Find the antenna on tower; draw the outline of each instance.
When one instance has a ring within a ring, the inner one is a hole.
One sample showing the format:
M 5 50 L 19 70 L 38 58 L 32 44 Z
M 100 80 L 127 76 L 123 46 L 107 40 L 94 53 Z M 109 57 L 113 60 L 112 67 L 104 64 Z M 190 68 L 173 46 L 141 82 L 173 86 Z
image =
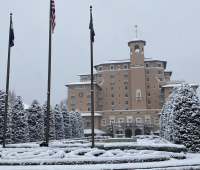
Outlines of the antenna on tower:
M 135 30 L 136 34 L 136 39 L 137 37 L 137 25 L 135 25 L 136 31 Z

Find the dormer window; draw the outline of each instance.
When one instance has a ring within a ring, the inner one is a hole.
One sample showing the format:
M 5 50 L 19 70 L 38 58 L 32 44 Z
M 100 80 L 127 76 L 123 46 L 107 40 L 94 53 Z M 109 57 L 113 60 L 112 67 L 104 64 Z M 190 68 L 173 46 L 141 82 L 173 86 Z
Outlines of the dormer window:
M 110 65 L 110 70 L 114 70 L 114 65 Z
M 149 67 L 149 63 L 145 63 L 145 67 Z
M 128 69 L 128 65 L 126 64 L 124 64 L 124 69 Z
M 120 65 L 117 65 L 117 69 L 119 70 L 120 69 Z
M 102 66 L 100 66 L 99 68 L 98 66 L 98 71 L 102 71 Z
M 157 63 L 157 67 L 162 67 L 162 63 Z
M 139 45 L 137 43 L 135 46 L 135 54 L 139 54 Z

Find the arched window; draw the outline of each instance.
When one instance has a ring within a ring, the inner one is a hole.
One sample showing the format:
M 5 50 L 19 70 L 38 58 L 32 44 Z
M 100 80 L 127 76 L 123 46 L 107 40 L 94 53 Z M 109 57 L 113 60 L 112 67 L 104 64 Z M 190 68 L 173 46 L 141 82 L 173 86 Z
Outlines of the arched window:
M 135 46 L 135 54 L 139 54 L 139 45 L 137 43 Z
M 136 91 L 136 97 L 141 97 L 141 91 L 142 90 L 138 89 Z

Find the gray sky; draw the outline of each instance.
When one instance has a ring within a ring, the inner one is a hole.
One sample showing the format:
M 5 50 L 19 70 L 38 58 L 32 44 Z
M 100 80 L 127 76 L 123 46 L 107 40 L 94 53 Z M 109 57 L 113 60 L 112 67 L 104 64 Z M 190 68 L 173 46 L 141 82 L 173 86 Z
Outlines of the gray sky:
M 199 49 L 200 31 L 200 12 L 199 8 L 200 4 L 200 0 L 162 0 L 144 0 L 140 1 L 136 0 L 83 0 L 55 0 L 56 16 L 56 23 L 55 32 L 52 36 L 52 63 L 51 104 L 54 105 L 67 97 L 67 89 L 64 85 L 71 82 L 79 81 L 78 73 L 90 73 L 90 53 L 89 30 L 89 6 L 93 5 L 93 13 L 94 29 L 96 33 L 94 47 L 94 65 L 108 60 L 121 59 L 127 59 L 130 57 L 127 42 L 135 38 L 135 32 L 134 25 L 138 25 L 138 37 L 146 41 L 145 52 L 145 57 L 148 58 L 167 60 L 167 70 L 173 71 L 172 80 L 185 80 L 189 83 L 200 84 L 200 71 L 199 67 L 200 61 Z M 11 48 L 10 89 L 15 90 L 17 94 L 22 96 L 24 102 L 30 105 L 34 99 L 38 99 L 42 105 L 48 96 L 46 95 L 47 89 L 48 40 L 49 28 L 49 0 L 1 0 L 0 11 L 0 19 L 1 23 L 0 30 L 0 88 L 6 89 L 6 74 L 8 47 L 9 13 L 13 12 L 13 23 L 15 35 L 15 46 Z M 200 87 L 197 92 L 200 93 Z

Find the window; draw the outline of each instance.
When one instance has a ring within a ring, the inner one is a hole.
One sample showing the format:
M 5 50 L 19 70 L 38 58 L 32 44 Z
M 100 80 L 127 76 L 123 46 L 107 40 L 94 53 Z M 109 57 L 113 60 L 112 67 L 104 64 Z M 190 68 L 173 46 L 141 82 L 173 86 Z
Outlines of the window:
M 120 95 L 119 93 L 119 97 L 120 99 Z
M 154 88 L 155 90 L 155 86 L 154 84 Z
M 170 74 L 168 73 L 164 73 L 164 76 L 170 76 Z
M 132 123 L 133 119 L 132 120 L 132 116 L 127 116 L 127 123 Z
M 72 99 L 71 104 L 75 104 L 75 101 L 73 100 Z
M 124 72 L 124 77 L 128 77 L 128 73 L 126 72 Z
M 147 85 L 147 90 L 151 89 L 150 88 L 150 85 Z
M 154 123 L 155 125 L 159 125 L 159 118 L 154 118 Z
M 106 90 L 107 92 L 107 87 Z
M 139 62 L 136 62 L 136 66 L 139 66 Z
M 165 79 L 165 81 L 171 81 L 169 79 Z
M 145 67 L 149 67 L 149 63 L 145 63 Z
M 82 101 L 80 101 L 80 104 L 82 104 Z
M 73 93 L 72 92 L 71 97 L 75 97 L 75 93 Z
M 88 107 L 88 111 L 91 111 L 90 107 Z
M 159 85 L 160 90 L 162 87 L 162 85 Z
M 169 88 L 169 93 L 170 95 L 173 91 L 173 88 Z
M 154 93 L 154 96 L 156 96 L 156 93 Z
M 141 97 L 141 91 L 142 90 L 138 89 L 136 91 L 136 97 Z
M 162 71 L 158 71 L 158 74 L 162 74 Z
M 136 123 L 141 123 L 141 118 L 136 118 Z
M 151 120 L 150 117 L 145 117 L 145 124 L 151 124 Z
M 128 110 L 128 108 L 124 109 L 127 110 Z
M 100 86 L 102 83 L 102 81 L 99 81 Z
M 156 105 L 156 100 L 155 103 Z
M 114 101 L 112 101 L 111 104 L 111 106 L 114 106 Z
M 124 66 L 124 69 L 128 69 L 128 65 L 126 64 L 122 65 Z
M 119 102 L 119 105 L 121 105 L 121 102 Z
M 135 46 L 135 54 L 139 54 L 139 45 L 137 43 Z
M 124 119 L 122 118 L 118 118 L 118 122 L 121 123 L 125 122 L 124 121 Z
M 99 74 L 99 78 L 102 78 L 102 74 Z
M 85 123 L 86 128 L 91 128 L 91 119 L 87 119 L 86 118 Z
M 74 86 L 69 86 L 70 91 L 72 89 L 74 89 Z
M 91 97 L 91 93 L 89 91 L 87 94 L 87 98 L 90 98 Z
M 86 85 L 76 85 L 76 89 L 81 89 L 86 88 Z
M 126 93 L 125 96 L 125 98 L 128 98 L 128 93 Z
M 120 91 L 120 86 L 119 89 Z
M 150 78 L 147 78 L 146 81 L 149 82 L 150 80 Z
M 114 87 L 111 87 L 111 91 L 114 91 Z
M 99 66 L 98 69 L 98 71 L 102 71 L 102 66 Z
M 114 111 L 114 109 L 110 109 L 113 111 Z
M 128 101 L 125 101 L 125 105 L 128 105 Z
M 162 81 L 162 78 L 158 78 L 159 81 Z
M 150 93 L 147 93 L 147 96 L 150 97 Z
M 114 73 L 110 73 L 110 78 L 114 78 Z
M 81 76 L 82 81 L 83 80 L 87 80 L 87 77 L 89 76 Z
M 99 100 L 102 100 L 102 94 L 99 94 Z
M 74 111 L 74 108 L 72 108 L 72 111 Z
M 152 104 L 151 103 L 151 100 L 148 100 L 148 105 Z
M 87 100 L 87 104 L 88 102 L 90 105 L 91 101 L 92 100 Z
M 121 73 L 118 73 L 118 77 L 120 74 Z
M 106 119 L 101 119 L 101 126 L 106 126 Z
M 157 67 L 162 67 L 162 63 L 157 63 Z
M 116 123 L 115 122 L 115 117 L 110 117 L 110 124 Z
M 114 70 L 114 65 L 110 65 L 110 70 Z
M 117 65 L 117 69 L 119 70 L 120 69 L 120 65 Z
M 120 83 L 120 80 L 118 80 L 118 83 Z
M 127 91 L 128 90 L 128 86 L 125 86 L 125 90 Z
M 102 92 L 102 88 L 100 87 L 99 86 L 99 91 Z
M 111 94 L 111 98 L 114 98 L 114 94 Z
M 110 85 L 114 85 L 114 80 L 111 80 L 110 83 Z
M 107 94 L 106 97 L 107 99 Z
M 146 74 L 149 75 L 149 71 L 147 69 Z
M 99 109 L 99 111 L 102 111 L 102 109 Z
M 82 108 L 80 108 L 80 111 L 82 111 Z
M 124 79 L 124 84 L 128 84 L 128 79 Z
M 106 105 L 107 107 L 107 103 L 106 101 Z

